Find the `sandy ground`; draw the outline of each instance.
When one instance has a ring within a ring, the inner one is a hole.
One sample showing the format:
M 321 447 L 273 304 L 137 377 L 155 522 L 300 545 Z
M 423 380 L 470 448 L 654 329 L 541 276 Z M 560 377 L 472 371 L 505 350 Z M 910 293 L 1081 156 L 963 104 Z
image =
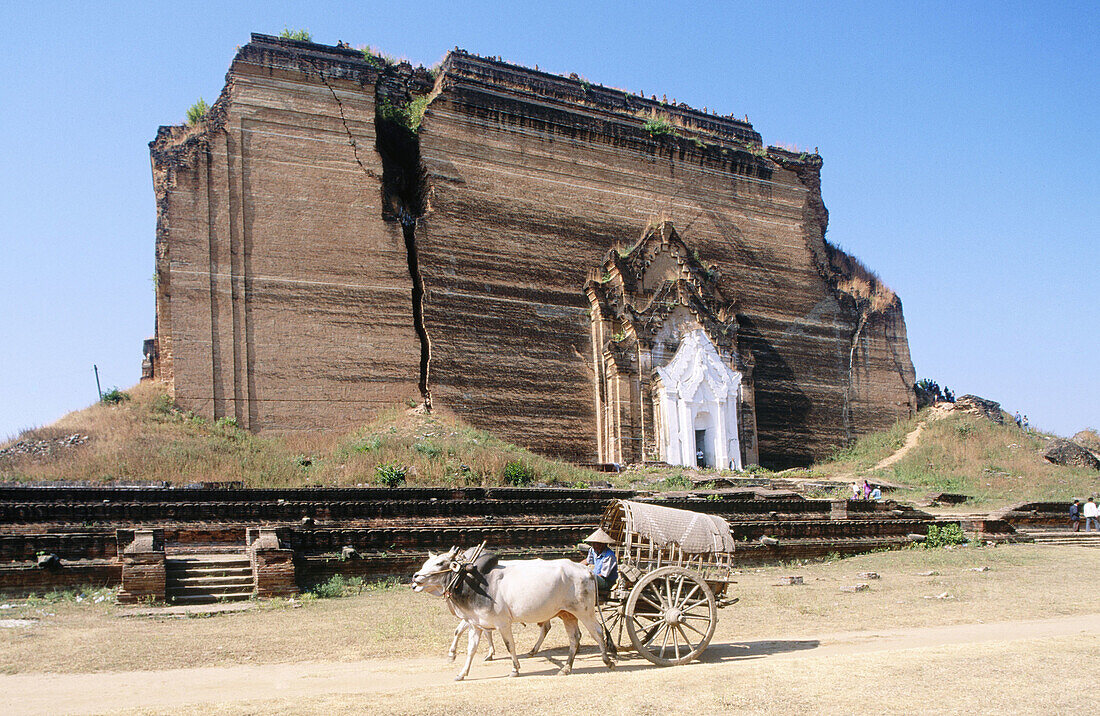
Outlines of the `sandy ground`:
M 83 674 L 25 674 L 0 676 L 0 714 L 96 714 L 136 710 L 142 713 L 305 713 L 320 700 L 337 698 L 333 708 L 357 711 L 372 703 L 371 711 L 411 712 L 439 710 L 417 700 L 420 693 L 450 693 L 460 700 L 488 687 L 508 694 L 512 712 L 542 712 L 537 702 L 524 703 L 512 684 L 529 683 L 533 694 L 577 689 L 587 693 L 636 689 L 639 676 L 646 678 L 646 688 L 656 688 L 659 701 L 661 684 L 699 683 L 700 688 L 745 676 L 744 671 L 776 668 L 784 662 L 803 662 L 798 670 L 812 670 L 810 663 L 826 664 L 855 656 L 890 661 L 924 651 L 963 646 L 963 661 L 1010 643 L 1028 643 L 1026 653 L 1042 650 L 1044 641 L 1097 644 L 1100 640 L 1100 612 L 1034 621 L 979 623 L 927 628 L 802 635 L 742 643 L 713 643 L 697 664 L 662 670 L 628 653 L 611 673 L 601 663 L 591 644 L 582 649 L 573 677 L 552 677 L 563 657 L 561 649 L 521 661 L 522 677 L 508 680 L 509 662 L 501 659 L 487 663 L 476 659 L 467 682 L 455 685 L 452 680 L 458 666 L 439 658 L 395 659 L 343 662 L 314 662 Z

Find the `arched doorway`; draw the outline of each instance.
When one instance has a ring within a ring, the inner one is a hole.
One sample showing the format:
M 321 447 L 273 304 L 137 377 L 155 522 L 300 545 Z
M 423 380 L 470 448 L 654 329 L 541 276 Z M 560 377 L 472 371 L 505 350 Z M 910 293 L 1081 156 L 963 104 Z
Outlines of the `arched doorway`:
M 715 438 L 714 421 L 710 413 L 706 411 L 701 411 L 696 413 L 693 421 L 695 441 L 695 463 L 698 468 L 714 468 L 717 464 L 715 458 Z

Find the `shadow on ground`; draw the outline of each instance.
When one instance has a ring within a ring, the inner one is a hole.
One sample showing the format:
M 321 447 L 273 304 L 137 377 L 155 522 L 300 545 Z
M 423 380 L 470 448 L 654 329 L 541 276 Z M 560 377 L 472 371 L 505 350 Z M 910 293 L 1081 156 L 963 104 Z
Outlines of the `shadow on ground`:
M 740 643 L 712 643 L 696 661 L 703 663 L 721 663 L 761 658 L 772 655 L 815 649 L 821 645 L 819 640 L 766 640 Z M 541 651 L 537 656 L 520 656 L 521 676 L 554 675 L 564 665 L 568 651 L 566 647 Z M 637 654 L 632 649 L 620 648 L 614 671 L 629 672 L 657 667 Z M 607 672 L 607 668 L 593 649 L 583 649 L 574 662 L 573 673 L 577 674 Z M 479 678 L 477 672 L 478 658 L 474 663 L 469 678 L 474 681 Z M 507 660 L 507 655 L 501 657 L 499 653 L 494 661 Z M 495 675 L 487 678 L 508 678 Z

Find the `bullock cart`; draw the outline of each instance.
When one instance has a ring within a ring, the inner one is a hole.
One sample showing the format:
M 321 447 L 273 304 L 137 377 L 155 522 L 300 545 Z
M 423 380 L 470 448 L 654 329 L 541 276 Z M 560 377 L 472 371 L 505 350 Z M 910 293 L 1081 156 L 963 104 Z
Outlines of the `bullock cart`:
M 625 647 L 624 632 L 635 650 L 648 661 L 663 666 L 685 664 L 698 657 L 709 645 L 717 624 L 718 609 L 737 602 L 730 595 L 734 543 L 728 525 L 721 517 L 633 501 L 615 500 L 605 511 L 599 526 L 618 542 L 614 547 L 618 560 L 619 578 L 608 599 L 598 606 L 607 632 L 616 644 Z

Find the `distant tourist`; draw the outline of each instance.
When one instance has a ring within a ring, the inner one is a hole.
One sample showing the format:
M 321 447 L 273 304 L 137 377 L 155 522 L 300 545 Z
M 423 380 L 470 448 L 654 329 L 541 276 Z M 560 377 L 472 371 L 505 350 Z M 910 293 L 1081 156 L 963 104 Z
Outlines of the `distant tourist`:
M 1075 532 L 1080 531 L 1080 511 L 1079 500 L 1075 499 L 1070 507 L 1069 512 L 1071 523 Z
M 1100 532 L 1100 508 L 1091 496 L 1083 507 L 1083 514 L 1086 523 L 1085 530 L 1087 532 L 1095 529 Z
M 882 499 L 882 492 L 879 486 L 876 485 L 872 491 L 870 497 L 873 500 L 878 501 Z
M 1029 420 L 1027 415 L 1025 413 L 1022 420 L 1022 428 L 1025 432 L 1029 431 Z
M 871 499 L 872 488 L 868 481 L 864 479 L 862 488 L 863 498 L 865 500 Z
M 1016 411 L 1014 419 L 1016 424 L 1018 428 L 1022 428 L 1022 420 L 1021 415 L 1019 411 Z
M 851 486 L 852 490 L 852 494 L 851 499 L 856 500 L 860 500 L 862 492 L 858 481 L 854 481 Z

